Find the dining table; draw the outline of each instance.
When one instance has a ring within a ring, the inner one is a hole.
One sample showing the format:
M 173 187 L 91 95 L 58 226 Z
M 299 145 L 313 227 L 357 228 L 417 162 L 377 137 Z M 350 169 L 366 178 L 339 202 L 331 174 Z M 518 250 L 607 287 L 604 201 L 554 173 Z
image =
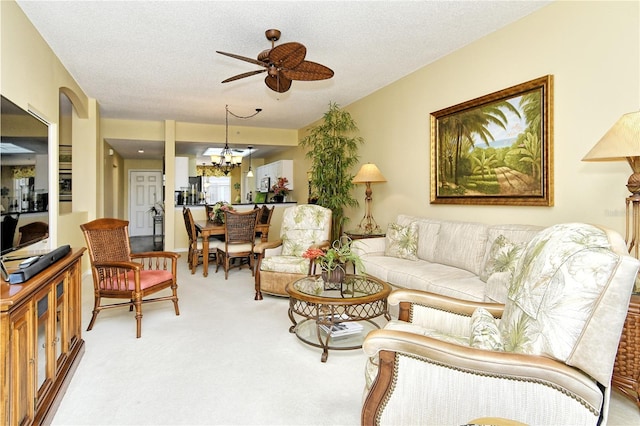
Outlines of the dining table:
M 208 275 L 209 245 L 209 238 L 212 237 L 225 236 L 225 224 L 216 223 L 209 220 L 200 220 L 195 222 L 196 229 L 202 237 L 203 255 L 203 274 L 206 278 Z M 255 230 L 261 233 L 261 242 L 265 242 L 268 241 L 269 224 L 265 224 L 257 223 Z

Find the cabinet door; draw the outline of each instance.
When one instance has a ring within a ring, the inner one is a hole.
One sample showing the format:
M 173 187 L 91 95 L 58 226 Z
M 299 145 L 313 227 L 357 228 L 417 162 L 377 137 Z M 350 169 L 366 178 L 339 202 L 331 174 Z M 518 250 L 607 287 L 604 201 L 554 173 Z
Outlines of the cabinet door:
M 54 376 L 55 368 L 53 352 L 54 348 L 53 346 L 54 332 L 52 318 L 55 319 L 55 294 L 51 290 L 56 287 L 48 285 L 37 294 L 35 299 L 36 319 L 36 384 L 38 405 L 41 402 L 44 396 L 52 385 Z
M 33 314 L 32 303 L 30 302 L 12 314 L 10 322 L 11 337 L 10 354 L 10 390 L 11 394 L 9 397 L 10 425 L 29 424 L 33 422 L 35 411 L 35 358 L 33 342 L 35 338 L 33 331 Z
M 76 262 L 69 268 L 67 277 L 68 283 L 66 289 L 67 296 L 65 300 L 67 304 L 68 321 L 67 325 L 69 345 L 69 349 L 79 343 L 81 339 L 82 316 L 81 313 L 81 262 Z
M 68 310 L 69 305 L 68 300 L 68 274 L 64 274 L 64 278 L 58 280 L 55 284 L 55 313 L 54 334 L 53 343 L 56 362 L 56 373 L 62 367 L 66 359 L 66 356 L 69 350 L 69 336 L 68 321 L 69 317 Z

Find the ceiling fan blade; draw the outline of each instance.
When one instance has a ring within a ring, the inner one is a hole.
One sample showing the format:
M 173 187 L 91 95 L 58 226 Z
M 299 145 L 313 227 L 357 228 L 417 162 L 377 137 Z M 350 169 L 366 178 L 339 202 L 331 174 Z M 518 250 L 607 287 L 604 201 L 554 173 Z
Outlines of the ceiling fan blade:
M 262 66 L 266 66 L 264 62 L 256 60 L 256 59 L 246 57 L 230 53 L 220 51 L 216 51 L 216 53 L 217 53 L 230 57 L 237 59 L 257 65 Z
M 291 86 L 292 82 L 291 80 L 284 77 L 280 75 L 274 76 L 267 75 L 265 78 L 265 82 L 268 87 L 272 90 L 279 93 L 283 93 L 289 90 Z
M 279 68 L 294 68 L 304 61 L 306 54 L 306 47 L 300 43 L 294 42 L 290 42 L 281 44 L 270 50 L 268 57 L 269 61 Z
M 311 81 L 318 80 L 328 79 L 333 77 L 334 73 L 331 69 L 323 65 L 309 61 L 304 61 L 296 67 L 292 69 L 281 69 L 279 73 L 288 79 L 293 80 Z
M 266 71 L 266 67 L 265 69 L 247 72 L 228 78 L 222 81 L 222 83 L 224 83 L 233 81 L 247 77 L 249 77 Z

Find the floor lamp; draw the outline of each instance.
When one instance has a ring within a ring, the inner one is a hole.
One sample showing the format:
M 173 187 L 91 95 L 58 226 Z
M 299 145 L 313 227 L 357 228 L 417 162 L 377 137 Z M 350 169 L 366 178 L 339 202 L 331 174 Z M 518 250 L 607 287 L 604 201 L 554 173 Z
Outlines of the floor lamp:
M 626 221 L 625 238 L 629 252 L 636 258 L 640 258 L 640 173 L 640 111 L 623 115 L 586 155 L 582 161 L 627 161 L 631 167 L 633 172 L 627 181 L 627 188 L 632 194 L 626 198 Z
M 375 221 L 371 213 L 372 194 L 371 183 L 377 183 L 386 182 L 385 178 L 375 164 L 367 163 L 362 166 L 352 181 L 355 184 L 366 184 L 365 197 L 365 205 L 366 211 L 364 216 L 357 228 L 357 232 L 368 235 L 377 233 L 381 233 L 381 230 Z

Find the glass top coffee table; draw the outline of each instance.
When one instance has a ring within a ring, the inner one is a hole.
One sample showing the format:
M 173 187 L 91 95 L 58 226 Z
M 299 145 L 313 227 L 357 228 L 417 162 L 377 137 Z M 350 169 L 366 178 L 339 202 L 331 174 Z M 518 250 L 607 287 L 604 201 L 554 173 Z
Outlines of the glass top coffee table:
M 287 285 L 286 290 L 290 297 L 290 304 L 288 314 L 293 324 L 288 330 L 305 343 L 323 349 L 321 361 L 326 362 L 329 350 L 345 350 L 361 348 L 364 339 L 370 330 L 381 328 L 372 319 L 383 315 L 389 321 L 387 298 L 391 290 L 390 285 L 373 277 L 347 274 L 342 284 L 325 283 L 319 275 L 312 275 L 298 280 Z M 296 321 L 295 314 L 304 318 L 301 322 Z

